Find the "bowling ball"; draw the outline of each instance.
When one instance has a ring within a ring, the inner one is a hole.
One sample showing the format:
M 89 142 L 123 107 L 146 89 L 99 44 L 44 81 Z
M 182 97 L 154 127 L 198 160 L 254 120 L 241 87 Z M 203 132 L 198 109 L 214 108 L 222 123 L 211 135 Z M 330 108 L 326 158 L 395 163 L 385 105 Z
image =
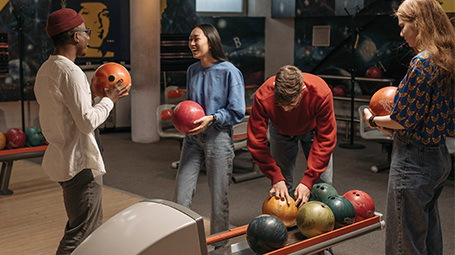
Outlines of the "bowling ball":
M 373 67 L 368 68 L 366 72 L 366 75 L 364 75 L 368 78 L 373 78 L 380 79 L 382 77 L 382 73 L 381 69 L 375 66 L 371 66 Z
M 332 91 L 333 92 L 333 96 L 344 97 L 347 95 L 347 88 L 343 85 L 338 85 L 334 87 Z
M 165 121 L 163 120 L 171 120 L 172 118 L 172 110 L 170 109 L 165 109 L 167 110 L 163 110 L 160 115 L 161 119 L 161 120 Z
M 283 222 L 276 217 L 272 215 L 268 215 L 264 214 L 256 217 L 249 223 L 246 233 L 246 238 L 249 246 L 252 250 L 258 254 L 262 254 L 267 253 L 285 246 L 287 242 L 288 234 L 286 227 Z
M 194 124 L 194 120 L 195 121 L 205 116 L 204 109 L 196 102 L 190 100 L 186 100 L 179 103 L 174 109 L 172 116 L 172 122 L 176 129 L 182 133 L 187 134 L 189 130 L 196 128 L 200 124 Z
M 311 201 L 302 205 L 299 209 L 296 221 L 299 230 L 306 238 L 311 238 L 316 236 L 333 230 L 335 225 L 335 217 L 329 206 L 319 201 Z
M 351 224 L 354 222 L 356 214 L 354 206 L 351 203 L 348 199 L 342 196 L 338 195 L 334 196 L 330 196 L 322 202 L 325 203 L 331 209 L 335 217 L 335 228 L 340 228 Z
M 26 143 L 30 146 L 38 146 L 43 144 L 45 140 L 40 127 L 30 127 L 25 131 L 26 139 Z
M 348 199 L 354 207 L 356 214 L 355 218 L 355 222 L 357 222 L 371 217 L 374 216 L 375 209 L 375 205 L 373 199 L 366 192 L 359 190 L 351 190 L 347 192 L 342 196 Z
M 170 90 L 168 93 L 168 98 L 178 98 L 182 96 L 182 93 L 177 89 L 173 90 Z
M 397 89 L 397 87 L 393 86 L 388 86 L 380 89 L 374 93 L 370 100 L 369 107 L 369 108 L 371 112 L 374 116 L 383 116 L 390 115 L 391 110 L 393 106 L 395 94 Z
M 1 132 L 0 133 L 0 150 L 2 150 L 6 145 L 6 139 L 5 135 Z
M 24 132 L 19 129 L 15 128 L 12 128 L 7 131 L 5 135 L 7 141 L 7 145 L 6 146 L 11 149 L 20 148 L 24 146 L 26 142 L 26 137 L 24 133 Z
M 129 73 L 127 69 L 123 66 L 117 63 L 112 62 L 106 63 L 97 68 L 93 76 L 92 81 L 92 85 L 91 85 L 96 96 L 104 97 L 104 88 L 112 86 L 118 82 L 121 78 L 123 80 L 123 84 L 128 85 L 131 83 L 131 78 Z
M 297 216 L 298 209 L 293 198 L 291 198 L 291 202 L 289 205 L 286 200 L 277 199 L 274 195 L 265 199 L 262 208 L 262 214 L 266 214 L 275 216 L 281 220 L 287 228 L 294 224 L 295 220 Z
M 317 196 L 313 193 L 313 191 L 310 192 L 309 200 L 307 201 L 318 201 L 318 200 Z
M 329 184 L 325 183 L 317 183 L 313 185 L 312 191 L 315 196 L 316 196 L 316 200 L 322 202 L 330 196 L 334 196 L 339 194 L 338 193 L 334 187 Z

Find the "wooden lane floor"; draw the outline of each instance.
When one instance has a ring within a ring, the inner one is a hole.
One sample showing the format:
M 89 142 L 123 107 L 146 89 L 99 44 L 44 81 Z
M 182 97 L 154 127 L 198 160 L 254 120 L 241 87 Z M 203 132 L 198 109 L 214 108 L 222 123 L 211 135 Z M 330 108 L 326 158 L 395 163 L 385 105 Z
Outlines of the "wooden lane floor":
M 66 214 L 63 205 L 63 201 L 61 191 L 59 184 L 49 179 L 41 169 L 39 165 L 22 160 L 15 162 L 11 177 L 9 188 L 14 191 L 14 194 L 0 196 L 0 254 L 13 254 L 17 255 L 42 254 L 54 254 L 60 240 L 63 234 L 64 227 L 66 223 Z M 103 200 L 104 222 L 119 212 L 136 203 L 143 200 L 142 198 L 123 193 L 104 186 L 103 191 Z

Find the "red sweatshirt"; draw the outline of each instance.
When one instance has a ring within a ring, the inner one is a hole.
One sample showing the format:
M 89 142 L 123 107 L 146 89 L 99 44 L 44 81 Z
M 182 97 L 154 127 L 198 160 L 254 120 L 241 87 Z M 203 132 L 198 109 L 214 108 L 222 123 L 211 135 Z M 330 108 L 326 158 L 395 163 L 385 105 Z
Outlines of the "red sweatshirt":
M 272 156 L 267 145 L 267 133 L 269 119 L 278 130 L 281 134 L 291 136 L 302 135 L 311 131 L 316 128 L 314 140 L 312 145 L 307 163 L 307 169 L 303 178 L 300 183 L 304 184 L 311 189 L 314 183 L 318 181 L 322 173 L 327 167 L 332 153 L 336 144 L 336 123 L 333 106 L 333 99 L 331 90 L 322 78 L 308 73 L 303 73 L 303 78 L 305 86 L 299 106 L 288 113 L 281 107 L 275 105 L 274 95 L 273 91 L 274 87 L 275 76 L 270 78 L 256 91 L 253 104 L 248 123 L 248 138 L 247 145 L 252 157 L 266 176 L 271 179 L 272 185 L 279 181 L 285 180 L 280 170 Z

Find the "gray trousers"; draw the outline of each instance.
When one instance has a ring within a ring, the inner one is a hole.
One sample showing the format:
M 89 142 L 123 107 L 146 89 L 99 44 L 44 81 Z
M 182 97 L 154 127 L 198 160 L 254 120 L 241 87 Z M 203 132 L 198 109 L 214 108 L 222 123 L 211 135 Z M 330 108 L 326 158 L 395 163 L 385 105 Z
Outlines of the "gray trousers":
M 102 176 L 94 178 L 90 169 L 84 169 L 71 179 L 65 182 L 59 182 L 62 188 L 65 207 L 68 219 L 66 226 L 64 235 L 61 240 L 56 255 L 71 254 L 75 248 L 97 228 L 102 224 L 103 215 L 102 206 L 102 189 L 103 185 Z

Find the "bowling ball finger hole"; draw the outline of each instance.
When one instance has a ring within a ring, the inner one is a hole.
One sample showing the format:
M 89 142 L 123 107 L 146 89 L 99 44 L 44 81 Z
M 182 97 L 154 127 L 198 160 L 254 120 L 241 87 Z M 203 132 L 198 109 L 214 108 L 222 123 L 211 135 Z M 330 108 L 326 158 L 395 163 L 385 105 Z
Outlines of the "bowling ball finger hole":
M 115 76 L 114 75 L 110 75 L 108 78 L 109 82 L 113 82 L 115 80 Z

